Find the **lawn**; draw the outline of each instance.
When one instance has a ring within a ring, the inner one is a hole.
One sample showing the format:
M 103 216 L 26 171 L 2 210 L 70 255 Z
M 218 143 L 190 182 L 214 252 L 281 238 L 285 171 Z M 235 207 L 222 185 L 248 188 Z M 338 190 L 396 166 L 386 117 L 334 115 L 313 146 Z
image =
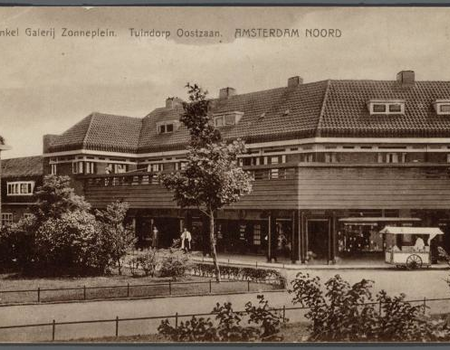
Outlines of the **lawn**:
M 213 281 L 209 284 L 209 279 L 192 276 L 187 276 L 174 282 L 169 278 L 143 277 L 133 277 L 127 274 L 121 276 L 117 275 L 89 277 L 65 278 L 26 278 L 13 274 L 0 274 L 0 304 L 21 303 L 32 303 L 38 301 L 38 294 L 40 302 L 47 302 L 120 298 L 142 298 L 175 295 L 202 295 L 210 292 L 215 293 L 247 292 L 250 286 L 250 291 L 259 291 L 275 289 L 272 285 L 251 283 L 244 281 L 224 281 L 218 284 Z M 12 292 L 17 290 L 29 290 L 25 292 Z M 47 290 L 49 289 L 66 289 L 64 290 Z

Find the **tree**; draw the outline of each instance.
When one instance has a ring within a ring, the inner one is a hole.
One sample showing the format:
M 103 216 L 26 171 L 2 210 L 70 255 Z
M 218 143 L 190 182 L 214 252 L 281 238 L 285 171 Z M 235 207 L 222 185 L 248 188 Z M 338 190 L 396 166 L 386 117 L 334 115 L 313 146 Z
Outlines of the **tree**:
M 117 265 L 119 274 L 120 276 L 122 273 L 122 260 L 130 248 L 134 246 L 136 239 L 135 235 L 132 229 L 124 224 L 129 205 L 123 202 L 116 201 L 108 205 L 105 211 L 97 210 L 96 214 L 99 221 L 99 231 L 102 243 L 102 251 L 101 255 L 107 260 L 106 263 L 108 266 L 113 264 Z
M 251 192 L 252 188 L 252 177 L 238 165 L 238 156 L 245 152 L 245 143 L 239 139 L 228 143 L 223 140 L 220 131 L 212 125 L 209 110 L 209 100 L 207 100 L 207 92 L 197 85 L 192 85 L 188 83 L 187 87 L 189 96 L 189 102 L 183 102 L 184 111 L 179 120 L 189 129 L 191 139 L 188 147 L 187 162 L 183 171 L 160 175 L 165 187 L 174 193 L 174 200 L 182 207 L 196 207 L 209 218 L 210 248 L 211 254 L 214 263 L 217 281 L 220 281 L 220 271 L 217 259 L 215 232 L 215 217 L 218 210 L 225 206 L 238 201 L 242 196 Z
M 81 196 L 77 195 L 71 185 L 71 179 L 67 176 L 62 176 L 48 175 L 44 177 L 43 185 L 38 188 L 36 192 L 36 204 L 33 208 L 33 213 L 36 217 L 38 225 L 49 218 L 59 218 L 64 213 L 76 211 L 89 211 L 91 207 L 89 203 Z

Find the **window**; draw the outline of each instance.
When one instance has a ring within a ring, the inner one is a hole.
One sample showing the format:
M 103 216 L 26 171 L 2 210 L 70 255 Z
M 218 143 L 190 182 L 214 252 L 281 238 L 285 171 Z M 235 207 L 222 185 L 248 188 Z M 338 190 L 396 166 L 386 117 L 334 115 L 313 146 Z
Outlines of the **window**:
M 75 174 L 83 174 L 83 162 L 81 161 L 75 161 L 73 162 L 72 163 L 72 173 Z
M 51 164 L 50 167 L 51 165 L 50 171 L 51 175 L 57 175 L 57 164 Z
M 325 153 L 325 162 L 328 163 L 335 163 L 337 161 L 337 157 L 336 153 Z
M 439 109 L 441 113 L 450 114 L 450 104 L 442 104 Z
M 184 170 L 186 165 L 186 162 L 176 162 L 175 165 L 175 170 L 179 171 L 180 170 Z
M 150 172 L 156 172 L 163 171 L 164 167 L 162 163 L 158 163 L 160 164 L 149 164 L 147 168 L 147 171 Z
M 214 126 L 217 127 L 223 127 L 224 125 L 224 120 L 223 116 L 219 117 L 215 117 L 214 120 Z
M 10 196 L 17 196 L 32 195 L 34 190 L 35 182 L 33 181 L 21 181 L 19 182 L 7 182 L 7 195 Z
M 381 163 L 405 163 L 406 161 L 406 153 L 390 153 L 382 154 L 384 153 L 379 153 L 378 156 L 378 162 Z
M 402 105 L 400 104 L 389 104 L 389 112 L 396 113 L 402 113 Z
M 450 115 L 450 100 L 436 100 L 433 104 L 434 108 L 438 115 Z
M 374 104 L 373 107 L 373 112 L 378 113 L 382 113 L 386 112 L 386 105 L 384 104 Z
M 221 114 L 213 115 L 213 122 L 215 127 L 219 127 L 236 125 L 239 121 L 243 115 L 243 112 L 234 111 L 232 112 L 228 112 Z
M 127 171 L 127 165 L 125 164 L 114 164 L 114 173 L 119 174 L 128 172 Z
M 386 114 L 384 115 L 393 114 L 404 114 L 405 110 L 405 102 L 397 100 L 372 100 L 368 102 L 368 108 L 371 115 L 378 114 Z
M 35 216 L 31 213 L 24 213 L 23 216 L 24 219 L 29 219 Z
M 312 153 L 308 153 L 306 154 L 302 154 L 300 158 L 300 161 L 303 162 L 313 162 L 313 155 Z
M 95 162 L 86 162 L 85 170 L 86 174 L 94 174 L 96 173 L 96 169 Z
M 179 126 L 179 122 L 174 120 L 173 121 L 169 121 L 157 123 L 157 133 L 160 134 L 173 133 L 178 127 Z
M 11 213 L 2 213 L 1 216 L 1 226 L 8 226 L 12 224 L 13 222 L 13 214 Z

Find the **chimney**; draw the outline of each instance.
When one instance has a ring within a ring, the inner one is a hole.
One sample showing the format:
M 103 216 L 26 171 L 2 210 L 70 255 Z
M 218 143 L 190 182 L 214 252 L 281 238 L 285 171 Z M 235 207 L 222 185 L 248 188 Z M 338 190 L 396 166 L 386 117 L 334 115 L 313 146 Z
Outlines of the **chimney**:
M 236 91 L 234 88 L 230 87 L 228 87 L 220 89 L 219 94 L 219 99 L 227 99 L 231 97 L 232 96 L 236 95 Z
M 171 109 L 172 109 L 178 105 L 181 105 L 183 101 L 183 100 L 177 97 L 170 97 L 166 99 L 166 108 Z
M 404 71 L 400 71 L 397 75 L 397 81 L 402 87 L 406 87 L 413 86 L 415 81 L 415 72 L 411 70 L 408 70 Z
M 302 78 L 299 76 L 289 77 L 287 84 L 288 87 L 295 87 L 303 83 L 303 78 Z
M 59 136 L 57 135 L 51 134 L 47 134 L 43 136 L 43 153 L 49 153 L 49 149 L 51 145 L 51 143 Z

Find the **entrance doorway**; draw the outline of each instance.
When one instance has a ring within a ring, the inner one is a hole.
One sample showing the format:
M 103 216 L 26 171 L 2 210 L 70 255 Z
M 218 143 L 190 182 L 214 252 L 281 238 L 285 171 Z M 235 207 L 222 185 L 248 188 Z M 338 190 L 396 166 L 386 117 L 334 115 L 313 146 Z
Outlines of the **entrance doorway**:
M 329 240 L 328 236 L 329 232 L 329 221 L 324 219 L 309 219 L 307 223 L 308 251 L 310 251 L 314 254 L 316 259 L 327 259 L 328 256 Z

